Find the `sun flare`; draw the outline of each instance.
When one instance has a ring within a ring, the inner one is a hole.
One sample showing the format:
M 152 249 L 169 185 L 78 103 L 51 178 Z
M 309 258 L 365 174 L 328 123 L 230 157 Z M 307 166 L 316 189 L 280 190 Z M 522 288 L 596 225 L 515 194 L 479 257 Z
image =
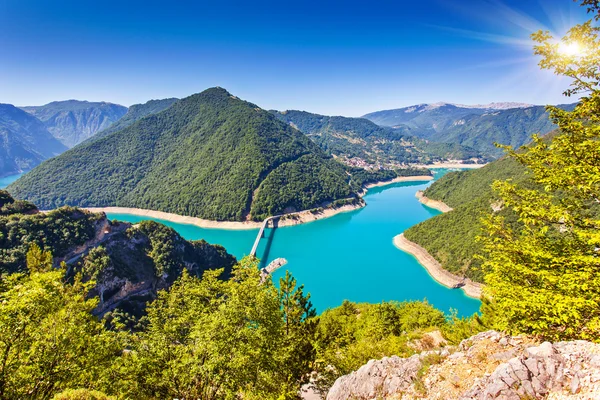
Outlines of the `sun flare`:
M 583 47 L 577 42 L 561 42 L 558 47 L 558 51 L 560 55 L 570 57 L 578 56 L 582 54 L 583 52 Z

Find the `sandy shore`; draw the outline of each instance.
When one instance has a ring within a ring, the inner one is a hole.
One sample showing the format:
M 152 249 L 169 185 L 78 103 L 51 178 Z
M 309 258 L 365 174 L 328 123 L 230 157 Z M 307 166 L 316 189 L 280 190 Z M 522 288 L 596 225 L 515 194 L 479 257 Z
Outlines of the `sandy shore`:
M 89 207 L 84 209 L 94 212 L 100 212 L 116 214 L 125 214 L 151 218 L 165 220 L 170 222 L 187 224 L 209 229 L 243 230 L 260 229 L 262 222 L 247 221 L 243 222 L 233 221 L 216 221 L 158 211 L 135 208 L 117 207 Z M 287 215 L 279 221 L 278 226 L 291 226 L 314 221 L 331 217 L 340 213 L 353 211 L 364 206 L 364 205 L 347 205 L 340 207 L 334 209 L 330 208 L 317 211 L 308 210 Z
M 171 213 L 137 208 L 117 207 L 89 207 L 84 208 L 92 212 L 100 212 L 116 214 L 126 214 L 165 220 L 170 222 L 194 225 L 202 228 L 213 229 L 243 230 L 258 229 L 262 226 L 262 222 L 247 221 L 243 222 L 233 221 L 216 221 L 187 216 Z M 328 218 L 341 213 L 348 212 L 364 207 L 366 204 L 363 202 L 362 204 L 348 205 L 336 208 L 326 208 L 317 210 L 307 210 L 295 213 L 289 214 L 279 220 L 278 226 L 291 226 L 311 222 L 322 219 Z M 368 189 L 374 187 L 384 186 L 399 182 L 416 181 L 425 181 L 433 179 L 433 177 L 425 176 L 410 176 L 406 177 L 399 177 L 389 181 L 370 184 L 365 187 Z
M 453 210 L 454 209 L 448 206 L 448 205 L 441 201 L 431 199 L 425 196 L 423 191 L 417 191 L 415 196 L 421 203 L 427 206 L 438 210 L 442 212 L 448 212 Z
M 488 164 L 466 164 L 455 162 L 437 162 L 432 164 L 412 164 L 409 166 L 416 168 L 429 168 L 427 169 L 436 168 L 446 168 L 473 169 L 480 168 Z
M 460 287 L 468 296 L 475 298 L 481 298 L 482 285 L 467 278 L 463 278 L 453 274 L 442 268 L 441 264 L 430 255 L 427 250 L 415 243 L 410 241 L 404 237 L 404 233 L 394 237 L 393 242 L 396 247 L 414 256 L 417 260 L 428 272 L 436 281 L 445 286 L 452 288 Z

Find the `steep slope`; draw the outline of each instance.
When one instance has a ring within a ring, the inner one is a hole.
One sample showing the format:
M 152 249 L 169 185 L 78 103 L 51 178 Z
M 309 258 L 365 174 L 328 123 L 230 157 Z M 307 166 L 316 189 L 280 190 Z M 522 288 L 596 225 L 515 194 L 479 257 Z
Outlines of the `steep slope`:
M 534 106 L 503 109 L 466 107 L 447 104 L 434 104 L 417 106 L 368 114 L 364 117 L 382 125 L 405 126 L 411 129 L 411 134 L 421 138 L 437 142 L 460 144 L 477 150 L 496 158 L 502 155 L 502 150 L 495 147 L 494 142 L 519 147 L 529 142 L 533 133 L 545 134 L 555 129 L 555 125 L 550 121 L 544 106 Z M 565 109 L 572 109 L 574 104 L 558 106 Z
M 519 184 L 527 184 L 528 180 L 526 169 L 512 158 L 505 157 L 491 163 L 480 169 L 448 173 L 425 190 L 424 195 L 430 199 L 441 201 L 450 206 L 453 210 L 422 222 L 410 228 L 404 232 L 406 238 L 426 249 L 443 267 L 451 272 L 460 276 L 464 276 L 481 283 L 484 277 L 479 267 L 481 262 L 474 256 L 481 250 L 476 238 L 482 231 L 481 217 L 491 213 L 495 197 L 490 185 L 496 180 L 512 179 Z
M 431 143 L 427 141 L 410 135 L 410 129 L 405 127 L 397 129 L 379 126 L 364 118 L 350 118 L 338 116 L 325 116 L 301 111 L 290 110 L 286 111 L 272 111 L 277 118 L 304 132 L 324 150 L 329 153 L 339 157 L 354 158 L 360 158 L 369 163 L 426 163 L 448 159 L 464 159 L 477 158 L 480 154 L 474 150 L 460 145 L 441 143 Z
M 0 104 L 0 177 L 19 173 L 30 169 L 37 165 L 44 160 L 59 154 L 66 150 L 66 147 L 53 137 L 41 122 L 34 117 L 12 105 L 6 104 Z
M 353 196 L 344 167 L 330 158 L 306 136 L 255 105 L 241 100 L 221 88 L 213 88 L 179 101 L 160 113 L 148 116 L 130 126 L 107 137 L 81 145 L 43 164 L 7 188 L 15 196 L 33 201 L 43 208 L 55 208 L 62 205 L 139 207 L 216 220 L 234 220 L 257 219 L 286 210 L 296 210 L 314 208 L 328 202 Z
M 55 267 L 64 261 L 68 264 L 68 273 L 71 277 L 75 272 L 82 271 L 86 279 L 95 278 L 96 285 L 91 295 L 100 297 L 101 301 L 96 311 L 97 315 L 118 308 L 137 316 L 142 314 L 147 301 L 153 299 L 160 289 L 168 288 L 181 274 L 184 269 L 195 276 L 201 276 L 204 270 L 223 268 L 227 277 L 236 260 L 221 246 L 211 245 L 204 241 L 186 241 L 173 229 L 152 221 L 146 221 L 134 226 L 128 223 L 111 222 L 102 214 L 97 214 L 71 207 L 66 207 L 46 213 L 39 213 L 33 204 L 13 199 L 7 192 L 0 190 L 0 274 L 26 271 L 26 252 L 34 244 L 52 253 Z
M 107 136 L 131 125 L 141 119 L 149 115 L 158 113 L 166 109 L 179 100 L 176 98 L 166 98 L 168 99 L 151 100 L 143 104 L 135 104 L 129 107 L 126 114 L 107 128 L 97 133 L 87 140 L 96 140 Z
M 20 107 L 25 111 L 36 117 L 43 122 L 50 133 L 68 147 L 72 147 L 88 138 L 92 136 L 97 132 L 107 128 L 112 124 L 120 119 L 127 111 L 127 107 L 115 104 L 104 102 L 94 102 L 71 100 L 54 102 L 41 106 L 34 106 Z

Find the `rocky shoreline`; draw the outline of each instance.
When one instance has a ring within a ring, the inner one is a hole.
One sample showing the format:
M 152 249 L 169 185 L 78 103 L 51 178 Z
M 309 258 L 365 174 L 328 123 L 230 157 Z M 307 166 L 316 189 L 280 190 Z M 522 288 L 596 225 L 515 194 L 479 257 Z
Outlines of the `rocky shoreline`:
M 425 196 L 423 191 L 418 191 L 415 195 L 416 198 L 423 204 L 431 208 L 437 209 L 438 210 L 442 212 L 448 212 L 453 210 L 454 209 L 449 206 L 441 201 L 431 199 Z
M 427 250 L 417 244 L 406 239 L 403 233 L 394 237 L 393 242 L 396 247 L 401 250 L 414 256 L 417 260 L 428 272 L 435 280 L 441 284 L 450 288 L 459 288 L 463 290 L 467 296 L 480 299 L 483 285 L 465 278 L 455 275 L 444 269 L 439 262 L 428 253 Z

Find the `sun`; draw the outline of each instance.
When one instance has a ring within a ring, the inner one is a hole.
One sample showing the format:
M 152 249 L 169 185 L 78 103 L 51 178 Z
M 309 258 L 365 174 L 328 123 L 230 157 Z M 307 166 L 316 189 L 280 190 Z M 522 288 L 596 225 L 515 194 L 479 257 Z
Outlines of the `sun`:
M 575 42 L 561 42 L 558 47 L 558 51 L 560 55 L 569 57 L 573 57 L 582 55 L 583 51 L 583 47 L 577 42 L 573 41 Z

